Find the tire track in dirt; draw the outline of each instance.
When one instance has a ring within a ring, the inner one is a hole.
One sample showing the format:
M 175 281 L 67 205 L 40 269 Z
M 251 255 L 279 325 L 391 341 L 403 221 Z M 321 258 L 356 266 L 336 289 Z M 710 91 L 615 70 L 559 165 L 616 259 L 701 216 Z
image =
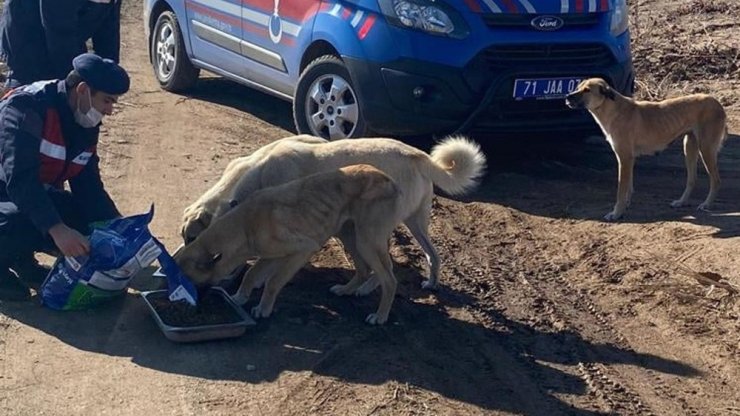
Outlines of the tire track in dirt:
M 643 349 L 647 346 L 656 353 L 667 354 L 697 367 L 701 371 L 697 377 L 679 378 L 650 369 L 646 371 L 656 396 L 666 403 L 674 403 L 680 414 L 725 414 L 720 409 L 723 403 L 732 404 L 734 394 L 727 391 L 728 380 L 737 379 L 737 367 L 725 358 L 738 354 L 732 345 L 717 343 L 723 339 L 717 336 L 726 333 L 727 319 L 722 320 L 721 315 L 733 320 L 733 312 L 708 306 L 714 303 L 723 306 L 722 298 L 708 299 L 704 290 L 689 278 L 685 280 L 675 275 L 675 267 L 704 248 L 703 253 L 707 253 L 705 244 L 695 248 L 671 237 L 684 235 L 688 230 L 664 226 L 662 231 L 668 239 L 667 247 L 662 248 L 663 252 L 675 252 L 675 259 L 669 265 L 665 259 L 644 255 L 641 243 L 631 242 L 633 249 L 628 252 L 618 250 L 616 243 L 605 243 L 593 244 L 583 250 L 585 257 L 599 261 L 583 260 L 583 264 L 591 263 L 597 267 L 589 272 L 588 268 L 574 268 L 573 272 L 594 274 L 598 279 L 613 275 L 615 269 L 629 265 L 630 273 L 625 276 L 625 281 L 602 282 L 594 292 L 596 296 L 602 296 L 609 291 L 619 291 L 620 295 L 609 300 L 622 312 L 621 304 L 632 306 L 624 316 L 614 315 L 615 320 L 622 325 L 628 324 L 624 331 L 629 333 L 636 345 Z M 708 402 L 715 404 L 711 412 L 701 405 Z M 657 245 L 654 241 L 648 244 L 648 253 Z M 632 235 L 633 240 L 642 241 L 639 236 Z M 705 314 L 696 310 L 706 309 Z M 712 254 L 722 257 L 721 252 Z M 656 230 L 646 230 L 652 234 Z
M 327 324 L 321 358 L 310 366 L 310 376 L 301 379 L 300 383 L 294 378 L 284 401 L 275 409 L 281 414 L 338 414 L 351 405 L 358 413 L 387 414 L 426 414 L 475 415 L 483 411 L 542 415 L 574 414 L 591 415 L 596 413 L 577 409 L 551 396 L 530 368 L 539 366 L 530 359 L 506 349 L 504 340 L 509 334 L 504 326 L 492 330 L 478 323 L 468 306 L 467 297 L 444 293 L 439 298 L 417 288 L 422 279 L 415 264 L 422 258 L 420 253 L 400 262 L 396 269 L 402 283 L 392 311 L 391 324 L 380 328 L 370 328 L 355 319 L 360 314 L 356 308 L 369 309 L 376 305 L 377 298 L 340 298 L 325 305 L 341 316 L 349 316 L 352 321 L 337 322 L 334 317 Z M 299 300 L 293 298 L 291 303 L 316 301 L 316 287 L 309 288 L 299 280 L 300 288 L 286 289 L 286 296 L 301 296 Z M 566 376 L 570 384 L 568 390 L 577 391 L 577 377 Z M 416 251 L 399 248 L 406 256 Z
M 551 265 L 544 270 L 544 277 L 535 281 L 542 284 L 539 292 L 548 294 L 561 307 L 560 312 L 554 311 L 555 316 L 561 316 L 572 308 L 582 334 L 618 348 L 615 355 L 603 354 L 591 348 L 576 350 L 575 356 L 579 360 L 578 368 L 591 389 L 590 393 L 595 395 L 605 401 L 609 410 L 622 414 L 662 414 L 666 412 L 696 415 L 700 413 L 683 400 L 679 406 L 674 404 L 677 393 L 660 378 L 655 371 L 649 369 L 651 365 L 645 357 L 636 353 L 627 339 L 592 300 L 570 282 L 571 274 L 569 268 L 572 262 L 559 265 Z M 608 238 L 598 238 L 590 244 L 589 250 L 599 253 L 595 256 L 602 259 L 608 250 L 607 246 L 618 246 L 626 243 L 620 234 L 613 234 Z M 610 360 L 617 362 L 632 362 L 645 368 L 638 374 L 627 368 L 594 364 Z M 546 236 L 531 233 L 529 238 L 536 243 L 537 249 L 546 252 L 555 245 L 548 241 Z M 625 270 L 618 266 L 616 271 L 605 270 L 610 280 L 619 279 Z M 651 398 L 658 411 L 651 410 L 644 402 Z M 552 259 L 557 257 L 553 252 L 546 257 Z M 542 229 L 538 227 L 525 227 L 533 230 Z M 647 391 L 641 386 L 649 386 Z M 613 261 L 606 260 L 607 265 Z M 651 380 L 647 384 L 645 378 Z M 613 262 L 618 265 L 623 262 Z
M 516 378 L 509 380 L 513 387 L 524 379 L 536 386 L 537 394 L 528 397 L 537 404 L 557 402 L 552 392 L 557 390 L 578 393 L 584 388 L 572 374 L 553 374 L 551 369 L 538 363 L 539 358 L 528 350 L 532 347 L 531 341 L 539 336 L 541 330 L 547 327 L 564 329 L 565 321 L 555 316 L 553 303 L 547 298 L 540 296 L 525 282 L 531 281 L 530 272 L 521 262 L 516 247 L 522 239 L 521 235 L 514 236 L 518 230 L 508 230 L 511 218 L 500 219 L 500 214 L 493 223 L 500 225 L 491 229 L 491 215 L 484 215 L 476 206 L 470 215 L 461 215 L 457 209 L 444 205 L 437 205 L 438 215 L 452 221 L 451 228 L 437 234 L 449 236 L 450 241 L 443 237 L 440 245 L 447 254 L 443 265 L 455 279 L 446 279 L 445 282 L 457 292 L 450 297 L 447 292 L 440 294 L 441 299 L 459 297 L 461 303 L 470 299 L 474 300 L 466 308 L 478 322 L 490 330 L 502 334 L 495 340 L 506 352 L 495 356 L 494 365 L 500 365 L 500 356 L 509 358 L 523 368 Z M 463 245 L 452 243 L 458 236 L 454 232 L 469 233 L 468 227 L 486 231 L 479 231 L 480 235 L 473 237 L 483 239 L 492 248 L 488 260 L 466 257 Z M 527 299 L 533 299 L 534 310 L 528 322 L 518 321 L 508 314 L 509 310 L 527 303 Z M 579 408 L 586 412 L 600 412 L 598 403 L 585 404 L 581 402 Z M 565 403 L 559 403 L 559 411 L 553 414 L 578 412 L 574 409 L 565 411 Z M 488 223 L 487 227 L 482 227 L 478 221 L 467 222 L 474 217 Z M 541 409 L 534 414 L 549 414 Z M 506 211 L 505 216 L 512 217 L 514 213 Z M 548 343 L 553 341 L 548 335 L 543 335 L 548 339 Z M 508 297 L 509 302 L 501 302 Z M 469 299 L 463 294 L 470 294 Z M 462 218 L 458 224 L 457 218 Z
M 534 304 L 534 311 L 548 320 L 548 326 L 558 331 L 571 331 L 592 339 L 598 339 L 600 343 L 614 347 L 622 354 L 632 355 L 633 351 L 627 340 L 612 324 L 598 306 L 563 277 L 568 273 L 571 264 L 565 263 L 560 265 L 544 262 L 541 271 L 537 273 L 538 278 L 529 281 L 529 285 L 534 288 L 537 295 Z M 609 366 L 601 363 L 608 362 L 610 358 L 588 348 L 570 349 L 571 362 L 577 362 L 578 373 L 588 387 L 589 395 L 600 400 L 602 408 L 609 412 L 620 414 L 631 414 L 650 415 L 655 414 L 643 401 L 639 394 L 625 385 L 626 381 L 620 381 L 623 376 Z M 535 245 L 536 249 L 545 252 L 550 245 L 528 232 L 528 237 Z M 525 217 L 516 215 L 515 221 L 522 223 Z M 632 356 L 633 360 L 640 362 L 638 356 Z M 527 229 L 535 228 L 522 226 Z
M 517 224 L 502 233 L 500 228 L 483 236 L 491 246 L 496 246 L 495 240 L 508 241 L 507 233 L 517 233 L 518 241 L 508 253 L 500 251 L 496 255 L 511 260 L 512 267 L 505 271 L 517 278 L 508 278 L 504 275 L 482 284 L 475 270 L 479 266 L 467 263 L 464 252 L 455 253 L 449 257 L 462 260 L 456 265 L 457 275 L 466 280 L 463 290 L 471 290 L 479 300 L 473 308 L 482 323 L 489 325 L 497 320 L 512 318 L 522 319 L 537 330 L 554 334 L 549 339 L 551 348 L 556 347 L 560 355 L 548 358 L 567 364 L 571 373 L 577 374 L 588 388 L 593 406 L 603 411 L 624 414 L 663 414 L 667 411 L 677 414 L 698 414 L 697 410 L 685 403 L 678 405 L 666 402 L 677 395 L 650 367 L 655 358 L 634 352 L 625 336 L 620 333 L 605 313 L 586 295 L 568 281 L 567 276 L 574 262 L 553 263 L 550 259 L 562 258 L 562 253 L 548 253 L 554 247 L 564 248 L 535 233 L 543 226 L 531 223 L 518 213 L 510 211 L 503 214 L 495 209 L 493 214 L 473 204 L 460 209 L 450 208 L 449 218 L 463 217 L 463 221 L 479 222 L 479 230 L 485 222 L 491 223 L 491 217 L 507 216 L 506 224 Z M 527 348 L 528 329 L 518 326 L 507 340 L 513 353 Z M 631 369 L 613 364 L 633 364 L 644 369 Z M 488 288 L 488 294 L 480 295 L 481 288 Z M 689 370 L 677 364 L 675 371 Z M 465 215 L 460 215 L 463 210 L 473 211 Z M 530 259 L 525 264 L 520 259 Z

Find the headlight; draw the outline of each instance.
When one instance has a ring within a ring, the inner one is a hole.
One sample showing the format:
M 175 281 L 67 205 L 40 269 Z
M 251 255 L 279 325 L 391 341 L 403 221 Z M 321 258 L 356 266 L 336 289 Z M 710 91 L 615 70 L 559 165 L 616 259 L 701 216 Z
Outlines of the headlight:
M 438 0 L 379 0 L 380 7 L 385 17 L 390 23 L 401 27 L 419 30 L 431 34 L 461 39 L 468 35 L 469 29 L 460 15 L 448 5 Z
M 625 32 L 628 28 L 629 22 L 629 13 L 626 0 L 611 0 L 612 6 L 610 30 L 611 34 L 615 36 L 618 36 Z

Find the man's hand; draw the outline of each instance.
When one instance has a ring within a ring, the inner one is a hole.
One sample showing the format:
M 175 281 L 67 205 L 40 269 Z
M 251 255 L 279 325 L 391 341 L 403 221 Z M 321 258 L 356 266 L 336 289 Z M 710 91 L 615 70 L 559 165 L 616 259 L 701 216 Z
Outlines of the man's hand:
M 62 223 L 60 223 L 49 229 L 49 233 L 53 239 L 55 244 L 65 256 L 75 257 L 89 254 L 90 246 L 88 239 L 78 232 Z

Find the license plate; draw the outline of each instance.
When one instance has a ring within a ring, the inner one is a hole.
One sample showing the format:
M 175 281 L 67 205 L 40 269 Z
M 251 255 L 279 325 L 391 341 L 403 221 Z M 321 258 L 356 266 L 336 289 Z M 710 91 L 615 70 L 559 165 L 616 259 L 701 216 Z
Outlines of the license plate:
M 515 79 L 513 95 L 515 100 L 532 99 L 561 99 L 571 92 L 575 90 L 578 85 L 583 78 L 581 77 L 563 77 L 559 78 Z

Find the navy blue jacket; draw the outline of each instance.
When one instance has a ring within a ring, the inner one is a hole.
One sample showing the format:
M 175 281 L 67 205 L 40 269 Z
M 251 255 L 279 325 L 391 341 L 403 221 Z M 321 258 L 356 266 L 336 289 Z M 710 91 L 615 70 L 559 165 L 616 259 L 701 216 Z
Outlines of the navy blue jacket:
M 0 24 L 0 54 L 5 58 L 14 78 L 24 84 L 42 80 L 65 78 L 72 69 L 72 61 L 74 57 L 87 51 L 85 42 L 92 38 L 93 48 L 97 55 L 119 62 L 120 40 L 120 14 L 121 0 L 48 0 L 6 0 Z
M 54 108 L 58 114 L 62 133 L 66 142 L 66 160 L 68 164 L 86 150 L 98 143 L 99 127 L 83 128 L 74 119 L 73 110 L 69 107 L 65 81 L 38 81 L 15 92 L 10 97 L 0 101 L 0 218 L 20 213 L 27 215 L 41 233 L 46 234 L 49 228 L 61 222 L 61 218 L 47 193 L 47 189 L 40 179 L 41 158 L 40 149 L 47 109 Z M 69 180 L 70 189 L 79 205 L 82 216 L 92 222 L 121 216 L 105 189 L 100 176 L 98 155 L 93 153 L 86 165 L 78 175 Z

